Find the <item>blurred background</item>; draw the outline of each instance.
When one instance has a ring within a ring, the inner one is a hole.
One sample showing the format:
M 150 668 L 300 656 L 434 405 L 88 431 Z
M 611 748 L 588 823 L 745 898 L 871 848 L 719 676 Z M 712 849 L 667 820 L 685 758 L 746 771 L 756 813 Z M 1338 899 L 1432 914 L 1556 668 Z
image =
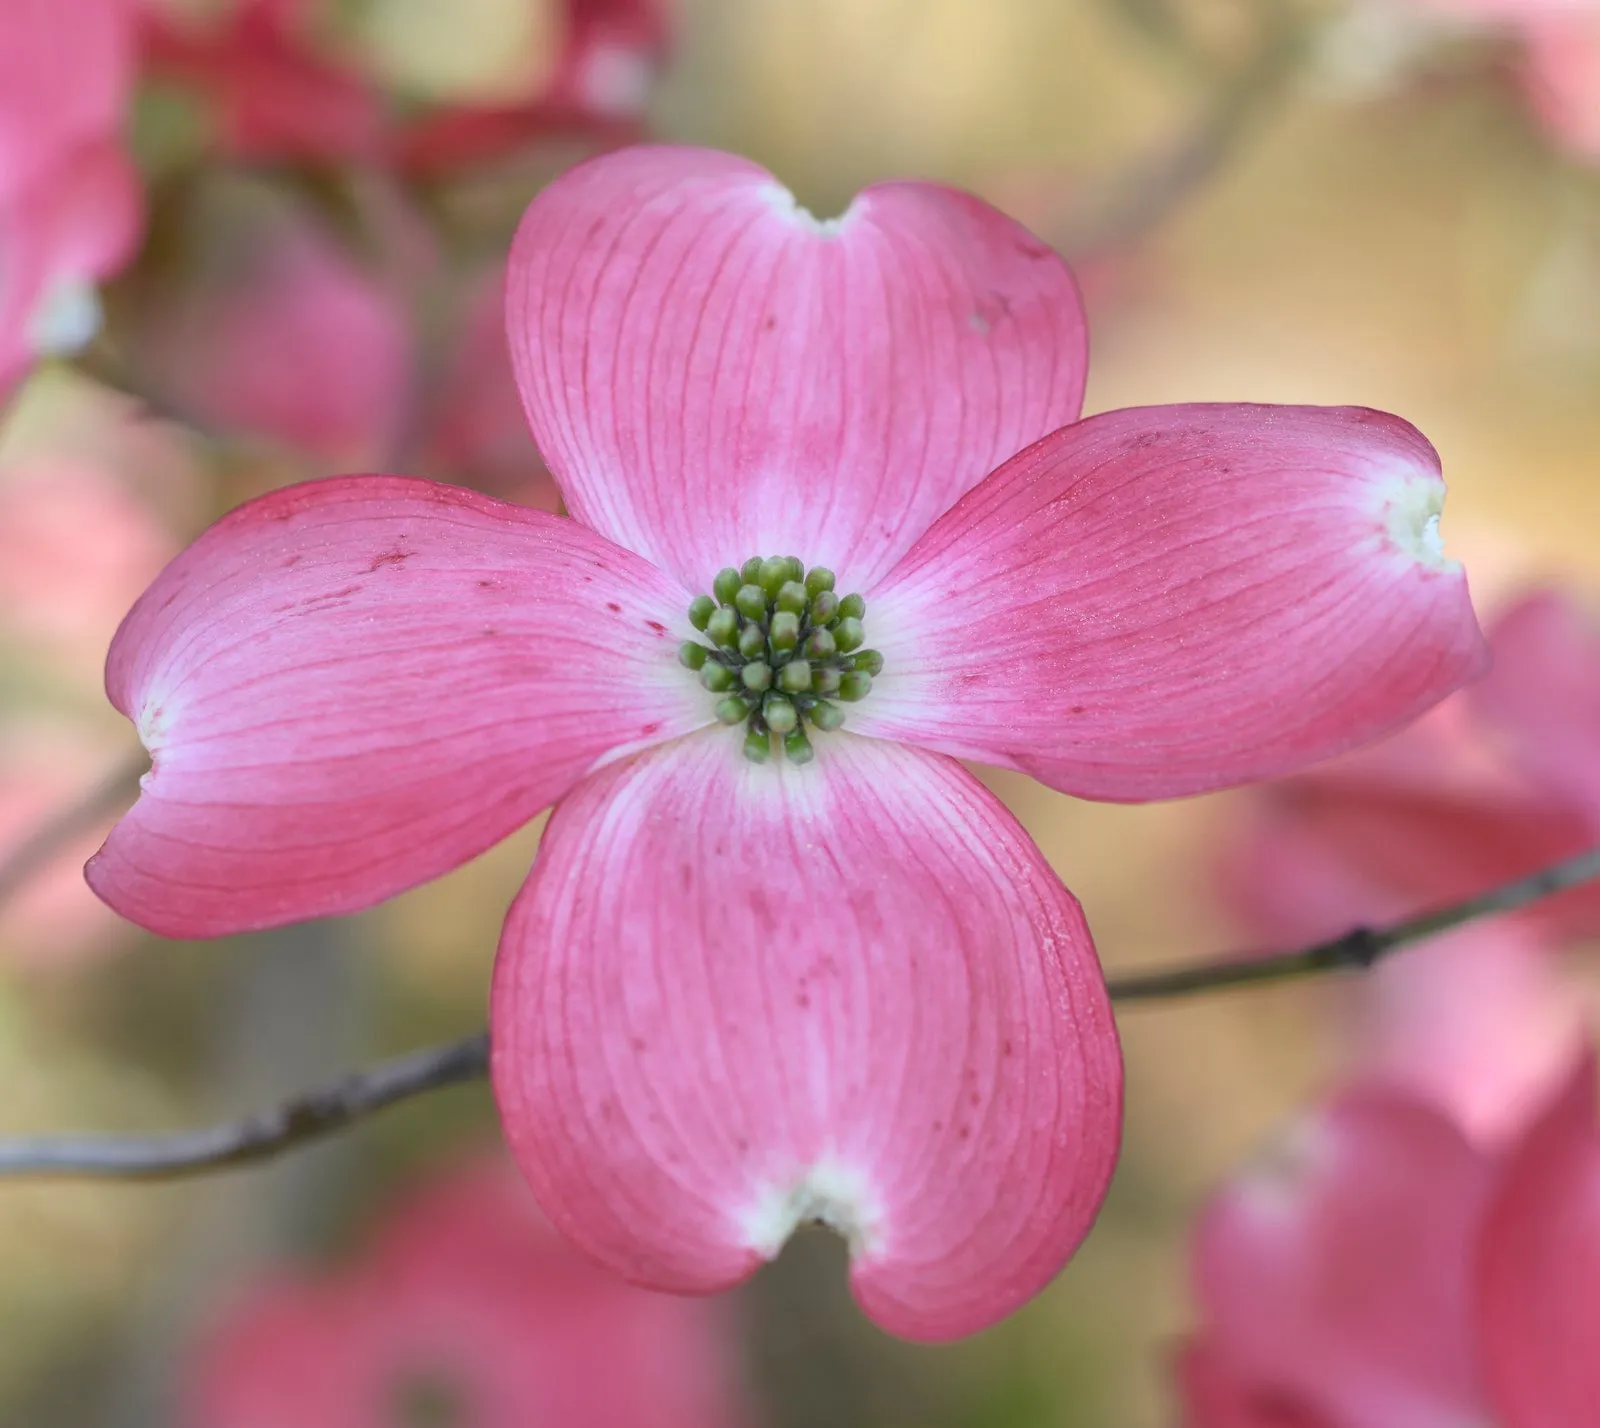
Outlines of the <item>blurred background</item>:
M 104 649 L 121 615 L 168 558 L 221 511 L 276 484 L 341 470 L 405 470 L 552 507 L 499 346 L 498 270 L 518 214 L 541 182 L 581 156 L 643 134 L 728 147 L 767 163 L 819 215 L 882 176 L 927 176 L 965 185 L 1016 215 L 1077 262 L 1091 320 L 1089 409 L 1204 399 L 1370 405 L 1404 414 L 1435 441 L 1451 488 L 1443 533 L 1489 615 L 1535 583 L 1558 583 L 1582 602 L 1600 582 L 1600 12 L 1437 0 L 679 0 L 675 3 L 147 0 L 125 133 L 145 188 L 145 236 L 99 288 L 103 319 L 89 344 L 18 379 L 0 424 L 0 854 L 110 780 L 104 816 L 0 907 L 0 1133 L 183 1127 L 255 1107 L 377 1056 L 479 1029 L 498 926 L 537 843 L 537 825 L 451 876 L 359 917 L 216 944 L 162 944 L 121 923 L 86 892 L 78 871 L 116 810 L 134 739 L 99 691 Z M 993 1331 L 940 1350 L 894 1342 L 864 1323 L 848 1298 L 842 1245 L 810 1233 L 707 1319 L 747 1422 L 781 1428 L 1154 1428 L 1177 1423 L 1168 1365 L 1190 1322 L 1185 1236 L 1206 1193 L 1367 1049 L 1370 988 L 1329 980 L 1122 1011 L 1129 1079 L 1126 1153 L 1110 1200 L 1087 1246 L 1042 1298 Z M 212 1324 L 263 1275 L 350 1276 L 377 1256 L 372 1227 L 443 1166 L 493 1152 L 496 1119 L 485 1087 L 438 1092 L 267 1167 L 169 1185 L 0 1184 L 0 1423 L 128 1428 L 184 1423 Z M 1094 806 L 987 773 L 1084 904 L 1108 969 L 1199 957 L 1408 908 L 1404 886 L 1303 929 L 1272 922 L 1253 889 L 1264 797 L 1256 790 L 1150 807 Z M 1592 963 L 1582 927 L 1565 933 L 1559 996 L 1582 1017 Z M 402 1428 L 471 1428 L 472 1419 L 424 1393 L 384 1422 Z M 264 1419 L 212 1417 L 200 1428 L 250 1428 Z

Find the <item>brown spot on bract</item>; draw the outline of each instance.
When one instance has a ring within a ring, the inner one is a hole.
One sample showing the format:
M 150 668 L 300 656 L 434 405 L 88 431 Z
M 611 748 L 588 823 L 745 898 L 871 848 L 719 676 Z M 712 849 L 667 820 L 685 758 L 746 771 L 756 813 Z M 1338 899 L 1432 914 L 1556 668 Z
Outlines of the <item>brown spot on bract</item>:
M 488 578 L 481 578 L 476 581 L 477 588 L 481 590 L 492 591 L 500 588 L 498 581 Z
M 648 628 L 652 630 L 659 636 L 665 635 L 667 632 L 665 625 L 655 620 L 648 620 L 646 623 Z
M 367 573 L 374 573 L 384 566 L 399 566 L 414 556 L 415 552 L 407 551 L 398 545 L 394 550 L 376 555 L 369 566 Z
M 621 613 L 622 606 L 616 602 L 606 602 L 606 608 L 613 613 Z
M 653 735 L 659 731 L 661 725 L 657 722 L 651 722 L 641 728 L 641 736 L 646 737 Z

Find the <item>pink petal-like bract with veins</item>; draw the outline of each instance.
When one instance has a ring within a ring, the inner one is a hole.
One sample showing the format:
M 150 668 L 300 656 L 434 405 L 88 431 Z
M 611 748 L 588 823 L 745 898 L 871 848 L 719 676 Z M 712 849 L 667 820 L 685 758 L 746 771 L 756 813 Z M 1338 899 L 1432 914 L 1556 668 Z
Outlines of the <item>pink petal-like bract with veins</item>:
M 868 600 L 870 641 L 887 665 L 851 727 L 1019 769 L 1074 795 L 1127 801 L 1172 797 L 1288 772 L 1402 724 L 1484 669 L 1486 655 L 1459 565 L 1442 556 L 1435 519 L 1444 493 L 1433 448 L 1400 418 L 1362 409 L 1218 405 L 1130 409 L 1101 414 L 1051 435 L 995 472 L 938 521 Z
M 1600 835 L 1600 618 L 1567 592 L 1548 588 L 1526 596 L 1492 623 L 1491 636 L 1496 662 L 1494 676 L 1469 694 L 1478 713 L 1507 742 L 1512 759 L 1553 798 L 1581 807 L 1596 835 Z
M 1600 1122 L 1597 1118 L 1594 1056 L 1584 1055 L 1547 1113 L 1537 1121 L 1511 1159 L 1490 1211 L 1480 1250 L 1480 1340 L 1489 1395 L 1502 1428 L 1576 1428 L 1600 1417 Z
M 112 138 L 120 129 L 133 80 L 133 0 L 0 0 L 0 208 L 46 176 L 68 152 L 82 145 Z
M 1086 366 L 1084 319 L 1072 276 L 1054 252 L 1011 220 L 964 192 L 908 181 L 865 189 L 841 218 L 819 223 L 769 173 L 743 158 L 690 148 L 635 147 L 592 160 L 565 173 L 535 198 L 523 220 L 508 265 L 508 331 L 514 368 L 535 437 L 575 517 L 702 589 L 720 567 L 777 551 L 837 570 L 843 590 L 871 585 L 955 499 L 1018 449 L 1079 416 Z
M 1222 1192 L 1202 1214 L 1195 1241 L 1195 1278 L 1208 1330 L 1246 1381 L 1273 1382 L 1344 1428 L 1404 1428 L 1475 1422 L 1480 1399 L 1470 1341 L 1470 1255 L 1492 1179 L 1492 1166 L 1444 1115 L 1400 1092 L 1373 1087 L 1347 1091 L 1299 1126 L 1270 1155 Z
M 231 512 L 169 566 L 129 614 L 111 647 L 106 680 L 112 702 L 134 721 L 155 763 L 138 802 L 87 869 L 92 887 L 125 917 L 169 936 L 208 936 L 359 909 L 451 869 L 493 844 L 560 796 L 610 751 L 669 738 L 709 722 L 703 694 L 674 663 L 684 594 L 647 564 L 573 522 L 427 481 L 367 475 L 313 482 L 274 492 Z
M 1109 1004 L 1082 912 L 1009 813 L 953 760 L 839 732 L 819 741 L 815 764 L 753 766 L 739 756 L 739 734 L 717 728 L 604 769 L 559 805 L 503 934 L 492 996 L 493 1079 L 507 1136 L 542 1205 L 562 1230 L 627 1277 L 656 1288 L 703 1293 L 741 1281 L 806 1221 L 830 1223 L 852 1246 L 852 1288 L 868 1315 L 892 1333 L 932 1341 L 972 1332 L 998 1320 L 1047 1284 L 1087 1231 L 1108 1185 L 1120 1133 L 1121 1065 Z

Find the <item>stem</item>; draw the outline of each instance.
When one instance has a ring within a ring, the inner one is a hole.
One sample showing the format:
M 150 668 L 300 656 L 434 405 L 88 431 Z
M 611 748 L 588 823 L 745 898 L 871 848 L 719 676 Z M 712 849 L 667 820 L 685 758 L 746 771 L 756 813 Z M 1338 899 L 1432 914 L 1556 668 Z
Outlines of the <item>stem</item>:
M 1326 971 L 1367 969 L 1389 954 L 1485 916 L 1513 911 L 1600 877 L 1600 851 L 1598 847 L 1467 900 L 1422 913 L 1386 928 L 1356 927 L 1338 937 L 1295 950 L 1192 964 L 1109 979 L 1108 986 L 1112 999 L 1123 1002 L 1162 1000 L 1199 992 L 1282 981 Z
M 198 1130 L 151 1136 L 85 1136 L 0 1140 L 0 1177 L 59 1176 L 152 1179 L 173 1178 L 252 1163 L 336 1131 L 404 1099 L 486 1075 L 489 1055 L 488 1034 L 482 1032 L 462 1040 L 416 1051 L 357 1072 L 256 1115 Z M 1340 937 L 1292 951 L 1258 956 L 1238 956 L 1110 979 L 1110 996 L 1121 1002 L 1154 1001 L 1233 987 L 1257 985 L 1336 970 L 1365 970 L 1389 954 L 1481 917 L 1513 911 L 1600 877 L 1600 846 L 1456 904 L 1433 910 L 1381 929 L 1356 928 Z
M 484 1076 L 488 1061 L 488 1034 L 482 1032 L 458 1041 L 411 1052 L 356 1072 L 255 1115 L 201 1129 L 148 1136 L 48 1137 L 0 1141 L 0 1176 L 30 1175 L 162 1179 L 250 1164 L 329 1134 L 407 1098 Z

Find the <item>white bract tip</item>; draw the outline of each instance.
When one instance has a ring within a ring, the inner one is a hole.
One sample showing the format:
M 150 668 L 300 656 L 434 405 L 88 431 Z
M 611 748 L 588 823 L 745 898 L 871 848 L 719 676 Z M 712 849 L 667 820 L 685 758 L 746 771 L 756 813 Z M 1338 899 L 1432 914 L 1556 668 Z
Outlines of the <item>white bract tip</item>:
M 27 334 L 30 347 L 39 356 L 71 355 L 91 342 L 101 328 L 103 313 L 97 291 L 93 283 L 81 278 L 65 278 L 52 283 L 32 312 L 28 323 Z
M 864 1175 L 832 1160 L 821 1160 L 794 1183 L 768 1186 L 740 1219 L 745 1242 L 765 1259 L 773 1259 L 796 1229 L 805 1224 L 822 1224 L 846 1240 L 852 1255 L 872 1252 L 880 1240 L 881 1212 Z
M 1458 569 L 1458 563 L 1446 555 L 1440 529 L 1440 519 L 1445 493 L 1444 485 L 1436 479 L 1418 476 L 1404 476 L 1385 482 L 1382 489 L 1384 526 L 1390 539 L 1399 550 L 1423 565 L 1436 569 Z
M 838 217 L 827 219 L 818 219 L 811 212 L 800 205 L 794 195 L 782 184 L 772 183 L 764 188 L 764 195 L 773 208 L 783 216 L 798 225 L 822 237 L 835 237 L 841 233 L 855 211 L 854 204 Z

